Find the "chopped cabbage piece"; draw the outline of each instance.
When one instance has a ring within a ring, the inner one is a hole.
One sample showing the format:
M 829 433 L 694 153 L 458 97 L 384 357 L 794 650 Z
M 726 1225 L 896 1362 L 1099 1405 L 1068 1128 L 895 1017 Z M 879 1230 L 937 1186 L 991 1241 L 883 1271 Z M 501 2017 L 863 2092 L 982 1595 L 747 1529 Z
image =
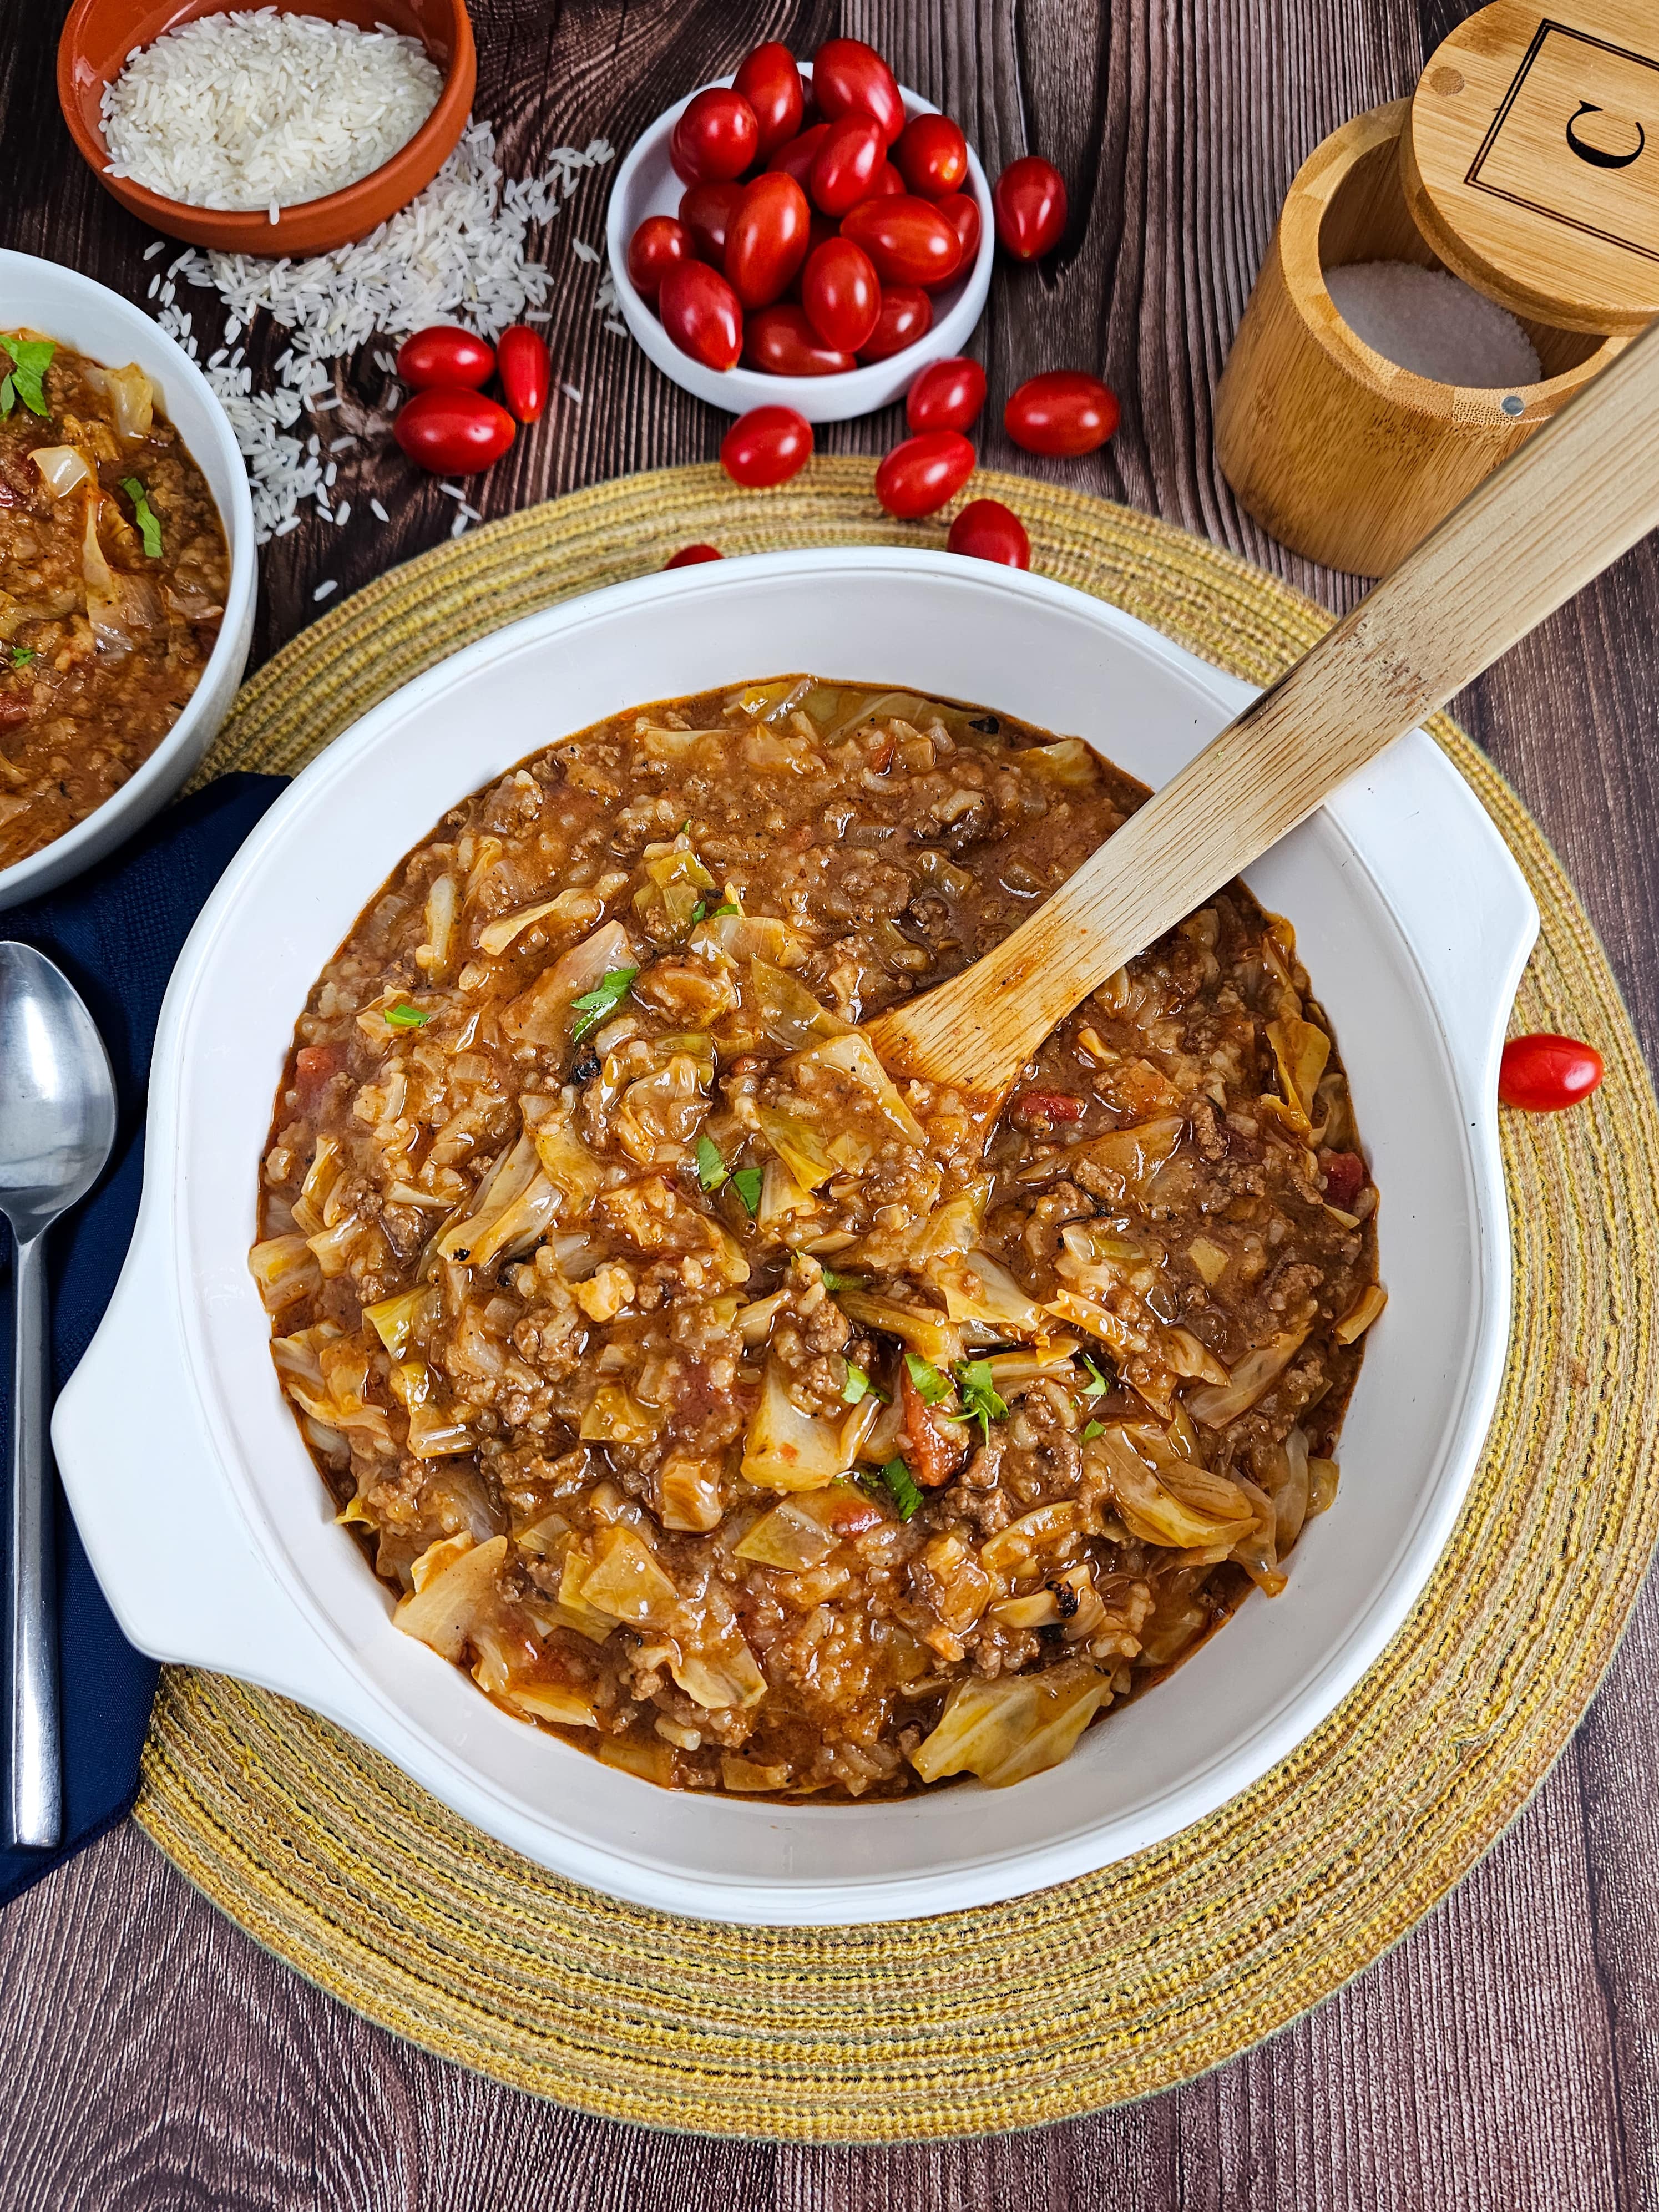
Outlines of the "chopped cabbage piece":
M 769 1360 L 758 1406 L 749 1424 L 741 1468 L 743 1477 L 757 1488 L 797 1492 L 821 1488 L 848 1471 L 849 1462 L 843 1456 L 841 1423 L 799 1410 L 788 1395 L 782 1368 L 775 1358 Z
M 924 1781 L 933 1782 L 948 1774 L 972 1771 L 991 1787 L 1004 1787 L 1060 1764 L 1070 1754 L 1086 1725 L 1111 1694 L 1110 1679 L 1085 1660 L 1075 1658 L 1037 1673 L 1004 1677 L 988 1683 L 971 1678 L 958 1684 L 947 1700 L 939 1723 L 910 1758 Z
M 438 1547 L 447 1554 L 440 1572 L 427 1578 L 423 1586 L 399 1603 L 392 1617 L 395 1627 L 422 1641 L 447 1659 L 459 1661 L 475 1619 L 495 1594 L 508 1546 L 504 1534 L 476 1546 L 468 1539 L 449 1539 Z
M 531 1717 L 566 1726 L 598 1728 L 597 1714 L 589 1701 L 573 1690 L 554 1685 L 514 1681 L 504 1693 L 510 1703 Z
M 1219 1429 L 1250 1409 L 1264 1395 L 1291 1361 L 1309 1332 L 1310 1323 L 1276 1335 L 1267 1345 L 1253 1349 L 1237 1363 L 1226 1384 L 1206 1386 L 1188 1395 L 1187 1405 L 1193 1418 L 1208 1426 Z
M 667 1626 L 679 1604 L 678 1593 L 638 1532 L 623 1522 L 601 1530 L 590 1542 L 590 1563 L 580 1576 L 580 1595 L 584 1604 L 631 1626 Z

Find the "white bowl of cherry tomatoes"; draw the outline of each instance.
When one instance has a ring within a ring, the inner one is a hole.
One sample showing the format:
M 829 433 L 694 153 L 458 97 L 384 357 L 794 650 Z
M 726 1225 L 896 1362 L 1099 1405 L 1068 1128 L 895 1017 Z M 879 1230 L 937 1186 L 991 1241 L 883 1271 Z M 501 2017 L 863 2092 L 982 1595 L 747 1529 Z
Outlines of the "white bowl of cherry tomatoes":
M 780 401 L 815 423 L 861 416 L 902 396 L 927 362 L 959 354 L 984 309 L 995 246 L 992 192 L 960 126 L 896 81 L 880 57 L 858 40 L 830 40 L 804 69 L 777 40 L 755 49 L 732 77 L 702 88 L 659 117 L 631 150 L 617 177 L 607 215 L 607 250 L 618 301 L 629 328 L 651 360 L 683 388 L 735 414 Z

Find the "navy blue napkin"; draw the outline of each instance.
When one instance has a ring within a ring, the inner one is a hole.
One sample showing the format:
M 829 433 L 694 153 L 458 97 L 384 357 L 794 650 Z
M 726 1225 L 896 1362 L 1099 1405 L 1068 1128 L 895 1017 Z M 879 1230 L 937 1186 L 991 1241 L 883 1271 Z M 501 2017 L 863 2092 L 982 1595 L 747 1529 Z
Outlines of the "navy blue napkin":
M 197 915 L 236 850 L 284 786 L 282 778 L 238 774 L 221 779 L 164 812 L 118 854 L 55 894 L 0 915 L 0 935 L 30 943 L 60 966 L 85 999 L 108 1048 L 120 1100 L 118 1133 L 109 1166 L 89 1200 L 52 1231 L 49 1250 L 54 1389 L 61 1389 L 84 1352 L 111 1297 L 131 1237 L 141 1187 L 145 1102 L 155 1031 L 167 979 Z M 0 1852 L 0 1905 L 124 1818 L 136 1797 L 139 1759 L 156 1683 L 157 1666 L 126 1644 L 97 1586 L 60 1491 L 58 1498 L 58 1583 L 64 1759 L 64 1841 L 56 1851 Z M 0 1459 L 9 1454 L 11 1249 L 9 1231 L 0 1220 L 0 1307 L 6 1321 L 0 1356 Z M 9 1514 L 0 1512 L 0 1565 L 3 1562 Z

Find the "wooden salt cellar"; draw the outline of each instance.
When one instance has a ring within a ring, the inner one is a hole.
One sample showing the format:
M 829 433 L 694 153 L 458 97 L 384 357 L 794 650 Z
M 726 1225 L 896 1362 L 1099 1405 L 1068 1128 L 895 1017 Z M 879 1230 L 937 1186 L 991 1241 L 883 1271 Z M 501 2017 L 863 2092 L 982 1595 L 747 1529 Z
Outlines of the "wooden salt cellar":
M 1243 506 L 1290 549 L 1334 567 L 1370 575 L 1389 570 L 1435 524 L 1615 356 L 1659 309 L 1659 3 L 1648 0 L 1558 0 L 1547 17 L 1534 0 L 1497 0 L 1461 25 L 1434 53 L 1413 97 L 1358 115 L 1316 148 L 1295 178 L 1217 391 L 1215 440 L 1219 465 Z M 1356 337 L 1339 315 L 1324 280 L 1328 269 L 1381 259 L 1446 268 L 1510 310 L 1528 333 L 1546 374 L 1510 391 L 1443 385 L 1395 365 Z

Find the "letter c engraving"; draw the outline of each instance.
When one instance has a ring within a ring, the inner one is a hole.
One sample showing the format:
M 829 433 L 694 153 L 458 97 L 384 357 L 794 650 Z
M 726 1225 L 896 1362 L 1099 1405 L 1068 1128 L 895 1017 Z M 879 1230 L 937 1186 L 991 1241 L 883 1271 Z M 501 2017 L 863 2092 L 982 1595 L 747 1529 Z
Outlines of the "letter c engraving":
M 1593 103 L 1583 101 L 1565 126 L 1565 135 L 1568 143 L 1577 156 L 1590 165 L 1607 169 L 1622 169 L 1638 159 L 1644 149 L 1645 140 L 1644 125 L 1637 121 L 1638 141 L 1634 149 L 1627 154 L 1617 154 L 1596 148 L 1577 136 L 1577 126 L 1582 116 L 1605 112 Z

